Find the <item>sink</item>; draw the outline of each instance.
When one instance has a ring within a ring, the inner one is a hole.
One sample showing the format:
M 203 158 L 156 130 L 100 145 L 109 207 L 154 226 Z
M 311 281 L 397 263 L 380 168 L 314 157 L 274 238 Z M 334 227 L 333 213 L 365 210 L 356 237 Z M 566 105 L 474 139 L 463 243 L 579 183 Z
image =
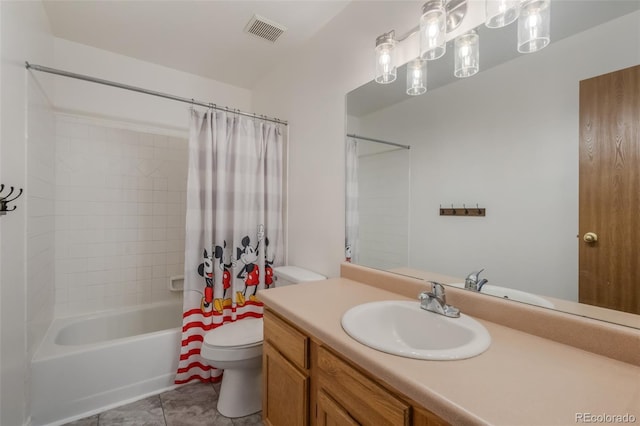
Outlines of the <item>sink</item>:
M 346 333 L 357 341 L 376 350 L 408 358 L 431 360 L 452 360 L 469 358 L 479 355 L 489 347 L 491 340 L 489 333 L 484 326 L 474 319 L 463 314 L 458 318 L 451 318 L 421 309 L 418 301 L 381 301 L 358 305 L 346 311 L 341 320 L 342 326 Z
M 540 296 L 526 292 L 509 288 L 487 284 L 485 284 L 482 288 L 480 293 L 494 296 L 516 301 L 548 308 L 554 308 L 554 304 L 548 300 Z M 464 288 L 464 283 L 454 283 L 449 285 L 460 288 Z

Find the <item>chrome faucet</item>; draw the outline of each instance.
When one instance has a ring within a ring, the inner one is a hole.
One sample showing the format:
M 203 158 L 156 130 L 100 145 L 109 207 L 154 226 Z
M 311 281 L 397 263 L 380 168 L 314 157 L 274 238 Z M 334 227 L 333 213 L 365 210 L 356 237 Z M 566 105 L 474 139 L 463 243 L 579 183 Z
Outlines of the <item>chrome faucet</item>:
M 465 289 L 471 290 L 473 291 L 480 292 L 482 288 L 488 281 L 487 279 L 483 279 L 479 280 L 480 273 L 484 271 L 484 268 L 476 272 L 473 272 L 468 275 L 465 280 Z
M 437 282 L 431 281 L 427 281 L 432 284 L 432 292 L 423 292 L 419 294 L 420 304 L 421 308 L 431 312 L 437 313 L 449 317 L 456 318 L 460 316 L 460 312 L 459 309 L 447 304 L 446 301 L 445 289 L 443 285 Z

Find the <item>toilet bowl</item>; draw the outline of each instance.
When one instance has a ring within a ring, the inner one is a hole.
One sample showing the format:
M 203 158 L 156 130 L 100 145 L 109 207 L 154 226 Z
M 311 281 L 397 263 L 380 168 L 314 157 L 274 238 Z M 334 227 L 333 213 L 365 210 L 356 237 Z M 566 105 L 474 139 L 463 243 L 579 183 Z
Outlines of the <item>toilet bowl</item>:
M 224 370 L 223 378 L 220 389 L 217 410 L 224 416 L 233 418 L 246 416 L 261 411 L 261 374 L 263 331 L 263 319 L 249 318 L 222 326 L 206 333 L 201 350 L 201 355 L 213 367 Z
M 217 409 L 223 416 L 232 418 L 248 416 L 261 410 L 262 396 L 262 362 L 263 322 L 262 318 L 248 318 L 219 327 L 206 333 L 201 350 L 201 356 L 210 365 L 218 369 L 224 370 L 218 401 Z M 326 277 L 298 267 L 290 266 L 274 267 L 274 275 L 276 282 L 276 287 L 326 279 Z

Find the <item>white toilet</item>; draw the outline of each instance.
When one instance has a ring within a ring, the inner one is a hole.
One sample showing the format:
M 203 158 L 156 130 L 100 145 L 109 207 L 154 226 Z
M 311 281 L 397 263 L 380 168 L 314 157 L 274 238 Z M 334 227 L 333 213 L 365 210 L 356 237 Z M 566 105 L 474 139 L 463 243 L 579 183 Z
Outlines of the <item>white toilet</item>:
M 224 416 L 233 418 L 246 416 L 257 412 L 261 410 L 262 383 L 261 378 L 263 331 L 263 319 L 248 318 L 222 326 L 206 333 L 201 350 L 201 356 L 213 367 L 224 370 L 217 409 Z M 276 282 L 276 287 L 326 279 L 326 277 L 308 270 L 293 266 L 274 267 L 274 275 Z

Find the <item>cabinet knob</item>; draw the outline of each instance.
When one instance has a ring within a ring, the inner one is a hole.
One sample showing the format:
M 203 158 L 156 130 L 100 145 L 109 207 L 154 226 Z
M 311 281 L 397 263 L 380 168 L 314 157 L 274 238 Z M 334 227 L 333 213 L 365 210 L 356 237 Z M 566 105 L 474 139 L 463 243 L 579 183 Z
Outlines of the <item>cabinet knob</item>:
M 597 242 L 598 238 L 597 234 L 593 232 L 588 232 L 584 234 L 583 239 L 586 243 L 593 243 Z

